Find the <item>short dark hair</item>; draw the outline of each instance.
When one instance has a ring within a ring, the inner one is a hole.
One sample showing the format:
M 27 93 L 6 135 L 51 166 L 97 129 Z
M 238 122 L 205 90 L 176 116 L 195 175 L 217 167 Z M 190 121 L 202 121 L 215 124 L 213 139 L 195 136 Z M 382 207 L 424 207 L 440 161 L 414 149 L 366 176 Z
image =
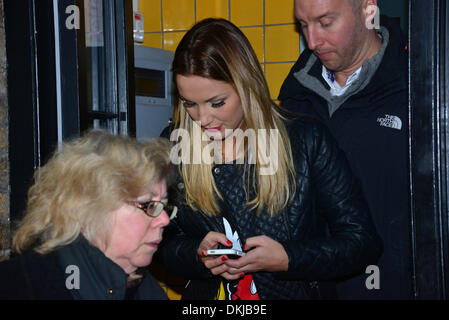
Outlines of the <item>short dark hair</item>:
M 362 4 L 362 1 L 364 0 L 348 0 L 349 3 L 354 12 L 357 13 L 359 10 Z

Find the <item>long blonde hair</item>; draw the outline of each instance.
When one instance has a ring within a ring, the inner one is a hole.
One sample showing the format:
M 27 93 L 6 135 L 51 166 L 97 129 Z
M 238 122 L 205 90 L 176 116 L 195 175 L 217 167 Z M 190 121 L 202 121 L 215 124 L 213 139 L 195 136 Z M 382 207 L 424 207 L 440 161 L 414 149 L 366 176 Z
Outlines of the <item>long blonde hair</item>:
M 34 251 L 48 253 L 75 240 L 81 232 L 91 243 L 99 237 L 105 239 L 108 231 L 110 213 L 119 208 L 125 201 L 135 199 L 168 175 L 171 164 L 169 158 L 169 143 L 164 139 L 154 139 L 141 144 L 132 138 L 124 136 L 115 136 L 100 130 L 93 130 L 80 138 L 63 144 L 46 164 L 35 172 L 33 186 L 29 189 L 26 213 L 13 238 L 13 250 L 20 253 L 38 240 L 40 241 Z
M 232 23 L 223 19 L 205 19 L 197 24 L 184 36 L 176 50 L 173 65 L 174 78 L 178 75 L 188 76 L 194 75 L 229 83 L 234 87 L 240 98 L 243 110 L 246 129 L 251 129 L 257 133 L 259 129 L 273 129 L 279 132 L 277 143 L 278 149 L 278 169 L 273 175 L 257 175 L 260 170 L 260 163 L 256 161 L 256 170 L 253 170 L 253 184 L 247 184 L 246 193 L 250 195 L 249 188 L 256 188 L 255 199 L 248 199 L 247 205 L 259 212 L 265 207 L 271 216 L 275 216 L 286 206 L 296 190 L 295 173 L 290 143 L 283 119 L 278 111 L 278 107 L 272 102 L 266 81 L 255 53 L 245 35 Z M 212 165 L 202 164 L 181 163 L 179 167 L 185 185 L 187 205 L 199 210 L 211 216 L 219 214 L 218 198 L 223 198 L 215 183 L 212 173 Z M 186 129 L 193 138 L 194 123 L 180 101 L 175 112 L 176 128 Z M 252 154 L 259 154 L 259 150 L 252 150 Z

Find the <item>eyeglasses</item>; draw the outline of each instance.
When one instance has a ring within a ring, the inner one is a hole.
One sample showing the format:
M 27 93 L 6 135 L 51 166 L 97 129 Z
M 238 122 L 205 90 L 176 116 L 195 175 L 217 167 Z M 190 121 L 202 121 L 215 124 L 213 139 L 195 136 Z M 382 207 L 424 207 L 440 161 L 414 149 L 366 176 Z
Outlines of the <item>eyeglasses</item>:
M 151 200 L 149 200 L 145 202 L 131 201 L 129 203 L 138 208 L 142 210 L 147 216 L 152 217 L 154 218 L 159 216 L 164 209 L 167 213 L 170 219 L 171 220 L 175 218 L 177 214 L 178 209 L 176 206 L 172 205 L 165 204 L 159 201 Z

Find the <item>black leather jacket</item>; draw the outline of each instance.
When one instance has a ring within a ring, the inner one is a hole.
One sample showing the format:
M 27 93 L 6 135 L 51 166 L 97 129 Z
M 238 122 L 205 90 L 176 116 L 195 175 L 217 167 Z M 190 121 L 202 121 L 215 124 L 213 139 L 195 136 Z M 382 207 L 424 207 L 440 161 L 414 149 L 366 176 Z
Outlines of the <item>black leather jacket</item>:
M 233 215 L 242 244 L 249 237 L 265 235 L 281 243 L 289 258 L 288 272 L 259 272 L 253 275 L 260 299 L 304 299 L 311 298 L 310 283 L 313 288 L 318 281 L 321 297 L 336 298 L 333 294 L 333 282 L 347 276 L 364 272 L 367 265 L 376 264 L 382 252 L 382 242 L 377 233 L 371 218 L 367 204 L 362 195 L 360 186 L 352 174 L 346 159 L 325 127 L 314 120 L 307 118 L 298 118 L 287 123 L 297 175 L 297 190 L 292 203 L 275 218 L 270 218 L 266 211 L 257 214 L 245 206 L 247 199 L 244 187 L 243 170 L 236 164 L 217 165 L 212 169 L 216 184 L 226 201 L 224 209 Z M 173 220 L 164 234 L 164 241 L 159 251 L 163 264 L 173 272 L 191 280 L 189 287 L 196 286 L 197 297 L 190 294 L 189 298 L 214 298 L 201 295 L 201 285 L 216 278 L 202 264 L 197 255 L 197 249 L 201 241 L 209 231 L 223 232 L 222 217 L 208 217 L 185 206 L 182 201 L 182 183 L 178 183 L 180 193 L 177 204 L 180 208 L 177 219 Z

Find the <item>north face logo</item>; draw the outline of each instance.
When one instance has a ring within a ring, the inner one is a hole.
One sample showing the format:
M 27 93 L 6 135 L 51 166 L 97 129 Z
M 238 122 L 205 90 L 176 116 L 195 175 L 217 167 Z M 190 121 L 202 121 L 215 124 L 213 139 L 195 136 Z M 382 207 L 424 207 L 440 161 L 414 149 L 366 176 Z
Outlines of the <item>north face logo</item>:
M 400 130 L 402 129 L 402 122 L 400 118 L 396 116 L 389 115 L 385 115 L 385 117 L 379 117 L 377 120 L 377 121 L 380 125 L 381 126 L 395 129 Z

